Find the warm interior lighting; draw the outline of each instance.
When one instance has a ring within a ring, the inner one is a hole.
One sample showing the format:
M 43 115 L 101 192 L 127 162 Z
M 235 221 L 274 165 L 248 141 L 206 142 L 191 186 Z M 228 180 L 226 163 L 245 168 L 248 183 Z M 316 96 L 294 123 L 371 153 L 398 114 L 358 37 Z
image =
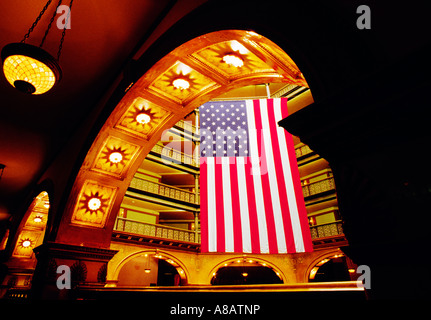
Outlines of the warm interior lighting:
M 229 65 L 231 65 L 235 67 L 242 67 L 244 64 L 244 62 L 242 58 L 235 54 L 230 53 L 223 56 L 223 61 Z
M 123 157 L 122 153 L 115 151 L 116 152 L 112 152 L 109 156 L 109 161 L 112 163 L 117 164 L 115 163 L 120 163 L 122 161 Z
M 2 50 L 1 55 L 3 62 L 3 71 L 8 82 L 17 89 L 22 92 L 29 94 L 42 94 L 50 90 L 61 78 L 61 70 L 57 62 L 52 56 L 42 49 L 38 47 L 23 43 L 12 43 L 5 46 Z
M 26 248 L 31 246 L 31 241 L 29 240 L 24 240 L 22 243 L 22 247 Z
M 231 47 L 233 51 L 238 52 L 241 54 L 246 54 L 248 53 L 248 49 L 245 48 L 242 44 L 235 40 L 231 41 Z
M 139 113 L 136 117 L 136 120 L 138 123 L 145 124 L 149 123 L 151 121 L 151 117 L 147 113 L 141 112 L 143 113 Z
M 101 200 L 99 198 L 95 197 L 94 197 L 90 199 L 89 200 L 87 204 L 89 210 L 94 211 L 98 210 L 101 206 Z
M 317 262 L 316 266 L 321 266 L 327 262 L 331 260 L 329 259 L 325 259 L 321 260 L 318 264 Z
M 182 90 L 188 89 L 190 86 L 190 82 L 182 78 L 176 78 L 172 83 L 175 88 Z
M 243 277 L 247 277 L 248 275 L 248 273 L 247 272 L 243 272 L 242 275 Z
M 143 271 L 146 273 L 150 273 L 151 271 L 151 269 L 147 268 Z
M 319 268 L 320 267 L 313 267 L 313 268 L 310 272 L 309 279 L 312 280 L 314 279 L 316 275 Z
M 41 218 L 43 217 L 37 216 L 32 220 L 36 223 L 38 223 L 42 222 L 43 219 Z
M 348 271 L 350 273 L 355 273 L 356 270 L 353 268 L 349 268 Z

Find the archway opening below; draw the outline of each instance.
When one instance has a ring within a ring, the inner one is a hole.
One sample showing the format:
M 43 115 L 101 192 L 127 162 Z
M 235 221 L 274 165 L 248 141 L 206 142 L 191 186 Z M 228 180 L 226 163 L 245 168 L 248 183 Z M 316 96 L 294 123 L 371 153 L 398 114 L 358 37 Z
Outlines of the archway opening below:
M 356 270 L 351 265 L 352 263 L 345 256 L 337 257 L 326 258 L 319 262 L 311 271 L 309 277 L 309 282 L 323 282 L 346 281 L 352 281 L 357 279 L 354 274 Z
M 262 266 L 244 266 L 233 266 L 221 267 L 216 273 L 211 280 L 211 285 L 245 285 L 268 284 L 282 284 L 283 282 L 279 275 L 272 269 L 268 267 Z

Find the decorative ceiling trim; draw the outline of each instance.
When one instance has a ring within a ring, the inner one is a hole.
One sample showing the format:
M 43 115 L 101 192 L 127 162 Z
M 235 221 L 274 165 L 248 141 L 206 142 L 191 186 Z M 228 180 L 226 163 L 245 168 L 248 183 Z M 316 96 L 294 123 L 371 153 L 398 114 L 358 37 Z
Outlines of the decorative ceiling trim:
M 109 136 L 105 141 L 104 145 L 101 148 L 92 166 L 92 170 L 102 173 L 115 176 L 114 177 L 122 178 L 126 174 L 129 167 L 130 163 L 134 158 L 140 150 L 140 146 L 123 140 L 117 137 Z
M 78 200 L 75 206 L 71 221 L 72 224 L 102 228 L 104 227 L 107 217 L 109 214 L 114 199 L 118 189 L 109 185 L 103 185 L 96 181 L 87 180 L 84 183 L 78 196 Z
M 138 97 L 134 100 L 123 114 L 116 124 L 115 128 L 128 134 L 142 139 L 149 140 L 159 126 L 164 124 L 168 120 L 171 115 L 171 113 L 164 108 L 143 98 Z M 147 114 L 150 120 L 148 122 L 140 121 L 137 118 L 139 114 Z

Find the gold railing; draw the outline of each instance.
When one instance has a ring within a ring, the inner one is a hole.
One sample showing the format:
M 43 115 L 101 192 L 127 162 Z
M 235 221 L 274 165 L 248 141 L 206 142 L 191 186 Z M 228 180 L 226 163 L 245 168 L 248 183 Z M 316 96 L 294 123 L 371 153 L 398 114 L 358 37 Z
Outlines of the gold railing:
M 309 154 L 313 153 L 313 150 L 310 149 L 308 145 L 302 144 L 301 144 L 295 147 L 295 149 L 296 157 L 299 158 Z
M 196 196 L 195 193 L 160 183 L 140 178 L 134 177 L 130 183 L 130 187 L 133 188 L 150 193 L 158 195 L 185 202 L 195 204 L 199 204 L 199 197 Z
M 329 177 L 322 180 L 310 183 L 302 186 L 303 193 L 304 197 L 307 197 L 319 194 L 328 191 L 335 190 L 335 184 L 334 179 L 333 177 Z
M 195 167 L 199 167 L 199 163 L 195 156 L 186 154 L 172 148 L 170 148 L 160 144 L 156 144 L 152 149 L 151 151 L 156 154 L 160 156 L 167 161 L 172 160 L 174 163 L 181 164 L 189 165 Z
M 174 127 L 177 127 L 183 130 L 183 131 L 187 131 L 194 134 L 197 132 L 196 127 L 194 124 L 192 124 L 188 121 L 181 120 L 175 124 Z
M 132 220 L 127 218 L 117 217 L 117 218 L 114 230 L 119 231 L 140 235 L 148 237 L 155 238 L 178 241 L 196 243 L 200 243 L 200 232 L 196 238 L 196 232 L 191 230 L 187 230 L 158 224 L 155 224 Z
M 339 220 L 338 221 L 321 224 L 320 225 L 310 226 L 310 231 L 312 240 L 313 239 L 324 238 L 329 237 L 336 236 L 344 234 L 343 231 L 342 226 L 342 222 L 343 221 Z

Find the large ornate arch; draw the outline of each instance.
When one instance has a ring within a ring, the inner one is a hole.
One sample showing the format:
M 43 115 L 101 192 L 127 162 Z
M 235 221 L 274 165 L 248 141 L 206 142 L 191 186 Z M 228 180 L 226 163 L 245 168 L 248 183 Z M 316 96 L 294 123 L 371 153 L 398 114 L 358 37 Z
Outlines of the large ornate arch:
M 89 150 L 75 180 L 63 214 L 56 241 L 79 245 L 108 247 L 117 212 L 132 177 L 140 164 L 158 140 L 165 129 L 169 128 L 200 105 L 225 92 L 246 85 L 273 82 L 281 82 L 304 86 L 308 86 L 302 73 L 293 61 L 283 50 L 270 40 L 254 32 L 241 30 L 225 30 L 202 35 L 183 44 L 165 56 L 151 68 L 135 83 L 131 83 L 122 98 L 106 121 Z M 230 66 L 222 61 L 223 54 L 234 52 L 244 60 L 244 66 L 240 68 Z M 187 89 L 176 89 L 171 83 L 179 77 L 187 80 L 191 86 Z M 152 119 L 147 123 L 139 123 L 136 118 L 139 113 L 146 113 Z M 121 154 L 120 160 L 113 160 L 109 157 L 114 153 Z

